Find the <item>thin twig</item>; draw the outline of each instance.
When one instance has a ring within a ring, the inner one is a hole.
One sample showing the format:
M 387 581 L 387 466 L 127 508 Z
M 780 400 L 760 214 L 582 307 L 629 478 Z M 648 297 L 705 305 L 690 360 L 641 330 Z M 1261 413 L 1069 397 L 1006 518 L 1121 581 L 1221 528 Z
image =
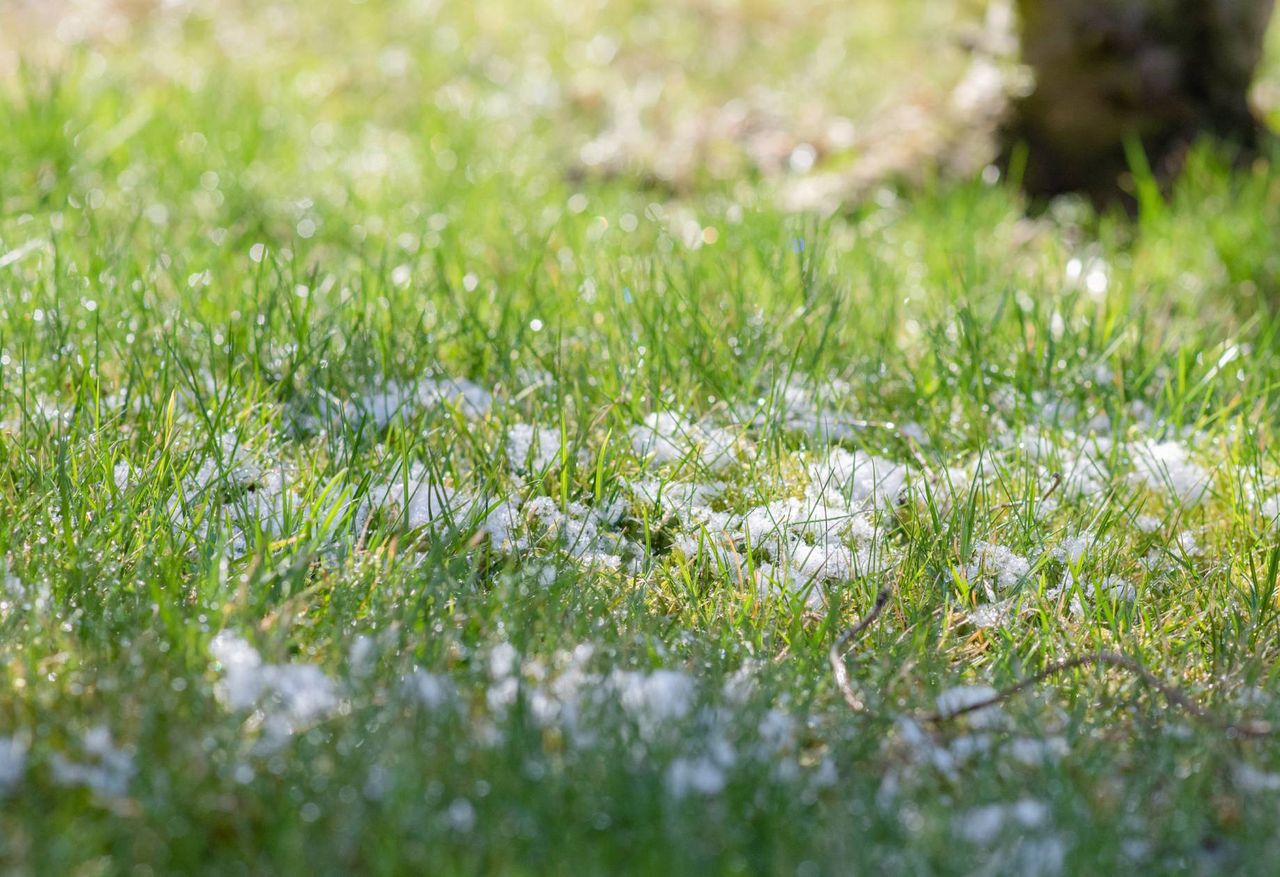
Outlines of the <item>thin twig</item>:
M 829 649 L 829 659 L 837 686 L 848 705 L 856 712 L 866 712 L 866 705 L 852 688 L 844 658 L 846 645 L 861 635 L 869 626 L 875 622 L 887 604 L 892 592 L 891 586 L 886 586 L 880 590 L 871 610 L 858 622 L 839 636 Z
M 1264 720 L 1231 720 L 1208 710 L 1180 688 L 1162 680 L 1132 657 L 1112 651 L 1102 650 L 1097 652 L 1070 657 L 1051 664 L 1035 674 L 996 692 L 988 697 L 951 710 L 930 712 L 915 717 L 920 723 L 941 724 L 970 713 L 1003 703 L 1021 692 L 1053 677 L 1080 667 L 1105 666 L 1126 671 L 1162 695 L 1168 703 L 1203 724 L 1216 728 L 1232 737 L 1259 738 L 1270 737 L 1280 734 L 1280 729 Z M 861 636 L 880 616 L 892 593 L 892 586 L 886 586 L 879 592 L 871 609 L 857 622 L 838 637 L 831 647 L 829 657 L 836 685 L 846 703 L 856 712 L 865 714 L 868 710 L 863 700 L 852 687 L 845 658 L 849 646 Z
M 1063 481 L 1063 474 L 1060 472 L 1054 472 L 1051 484 L 1042 494 L 1039 501 L 1042 503 L 1046 502 L 1057 490 L 1061 485 Z

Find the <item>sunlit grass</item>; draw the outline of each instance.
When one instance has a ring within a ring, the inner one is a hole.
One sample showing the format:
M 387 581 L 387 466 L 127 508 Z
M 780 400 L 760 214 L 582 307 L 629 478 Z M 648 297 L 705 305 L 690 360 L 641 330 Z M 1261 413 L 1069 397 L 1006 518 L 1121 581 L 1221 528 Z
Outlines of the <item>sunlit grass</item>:
M 697 153 L 681 185 L 582 171 L 581 145 L 599 134 L 620 88 L 654 65 L 677 120 L 760 85 L 856 120 L 899 92 L 876 69 L 919 62 L 966 8 L 919 24 L 920 4 L 487 6 L 326 4 L 85 8 L 74 22 L 31 5 L 8 10 L 0 125 L 0 862 L 19 872 L 516 872 L 970 872 L 984 861 L 1000 873 L 1257 870 L 1274 858 L 1280 764 L 1274 740 L 1241 741 L 1192 720 L 1120 674 L 1080 669 L 990 712 L 923 732 L 910 721 L 958 686 L 1005 685 L 1063 657 L 1102 648 L 1126 652 L 1223 716 L 1277 720 L 1277 460 L 1280 179 L 1269 165 L 1232 173 L 1209 151 L 1196 152 L 1178 189 L 1132 223 L 1064 202 L 1033 218 L 1006 187 L 965 181 L 876 198 L 826 220 L 780 213 L 762 167 L 735 140 L 722 167 Z M 848 665 L 869 713 L 852 714 L 832 681 L 827 649 L 888 584 L 893 598 Z M 912 88 L 934 87 L 954 71 L 944 57 Z M 641 116 L 661 155 L 670 119 Z

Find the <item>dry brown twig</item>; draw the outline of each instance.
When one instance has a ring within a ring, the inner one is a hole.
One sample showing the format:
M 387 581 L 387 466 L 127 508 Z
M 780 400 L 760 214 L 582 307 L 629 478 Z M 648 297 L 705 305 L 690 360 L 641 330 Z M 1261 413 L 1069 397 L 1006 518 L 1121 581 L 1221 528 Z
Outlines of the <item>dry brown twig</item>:
M 837 686 L 846 702 L 855 712 L 866 712 L 866 705 L 853 689 L 849 680 L 848 669 L 844 659 L 846 645 L 859 636 L 872 624 L 876 621 L 887 603 L 892 591 L 892 587 L 885 587 L 878 593 L 872 609 L 852 627 L 840 635 L 832 645 L 829 652 L 829 658 Z
M 1074 656 L 1054 662 L 1035 674 L 996 692 L 991 696 L 948 711 L 935 711 L 913 716 L 921 724 L 941 724 L 980 710 L 1001 704 L 1020 693 L 1053 677 L 1077 668 L 1094 666 L 1115 668 L 1127 672 L 1161 694 L 1167 702 L 1202 724 L 1216 728 L 1231 737 L 1256 739 L 1276 736 L 1280 730 L 1269 722 L 1261 720 L 1232 720 L 1219 715 L 1204 707 L 1179 687 L 1163 681 L 1134 658 L 1114 651 L 1102 650 L 1096 652 Z M 878 620 L 894 591 L 891 585 L 880 590 L 871 609 L 853 625 L 838 637 L 829 650 L 829 659 L 836 685 L 846 703 L 857 713 L 870 713 L 865 702 L 852 687 L 845 658 L 850 645 Z

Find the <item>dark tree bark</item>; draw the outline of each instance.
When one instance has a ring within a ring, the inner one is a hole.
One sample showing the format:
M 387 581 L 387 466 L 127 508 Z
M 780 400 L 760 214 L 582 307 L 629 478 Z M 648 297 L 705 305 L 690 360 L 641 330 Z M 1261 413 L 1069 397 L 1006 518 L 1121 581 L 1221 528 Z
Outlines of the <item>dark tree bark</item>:
M 1000 135 L 1007 160 L 1025 146 L 1024 188 L 1035 196 L 1079 190 L 1103 202 L 1122 193 L 1122 178 L 1128 170 L 1125 142 L 1140 143 L 1153 169 L 1160 175 L 1172 174 L 1190 142 L 1206 134 L 1238 146 L 1247 154 L 1257 147 L 1264 129 L 1248 104 L 1248 90 L 1261 55 L 1274 0 L 1017 0 L 1022 60 L 1034 74 L 1033 91 L 1014 101 Z
M 873 134 L 858 144 L 858 157 L 845 168 L 803 177 L 783 188 L 782 203 L 790 209 L 828 211 L 861 201 L 883 184 L 921 185 L 935 173 L 967 178 L 993 161 L 1020 172 L 1022 187 L 1035 198 L 1078 191 L 1098 204 L 1135 205 L 1135 184 L 1129 177 L 1135 144 L 1161 183 L 1171 180 L 1191 144 L 1203 136 L 1223 141 L 1241 160 L 1253 157 L 1271 136 L 1249 105 L 1248 94 L 1262 51 L 1275 0 L 990 0 L 985 24 L 965 41 L 975 54 L 966 72 L 943 105 L 904 106 L 867 126 Z

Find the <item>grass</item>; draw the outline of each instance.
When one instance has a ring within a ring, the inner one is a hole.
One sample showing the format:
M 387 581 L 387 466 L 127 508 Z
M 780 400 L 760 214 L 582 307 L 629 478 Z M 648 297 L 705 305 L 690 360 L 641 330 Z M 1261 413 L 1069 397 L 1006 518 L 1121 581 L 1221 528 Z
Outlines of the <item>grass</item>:
M 856 116 L 897 94 L 875 64 L 910 70 L 966 7 L 913 30 L 921 4 L 706 4 L 685 15 L 637 2 L 602 7 L 327 3 L 3 11 L 0 104 L 0 864 L 13 873 L 913 873 L 1268 872 L 1276 856 L 1280 747 L 1198 724 L 1119 672 L 1078 669 L 991 710 L 935 727 L 911 721 L 936 703 L 1013 682 L 1060 658 L 1102 648 L 1124 651 L 1222 716 L 1280 721 L 1277 668 L 1280 327 L 1280 175 L 1268 164 L 1233 173 L 1206 148 L 1168 198 L 1146 198 L 1136 224 L 1064 202 L 1033 219 L 1007 187 L 962 181 L 880 199 L 828 220 L 784 215 L 771 205 L 772 178 L 727 141 L 725 170 L 678 180 L 683 195 L 579 168 L 577 150 L 626 99 L 616 92 L 653 65 L 669 89 L 645 120 L 661 132 L 727 95 L 809 95 L 824 113 L 839 107 L 843 69 L 866 83 L 847 111 Z M 828 668 L 828 648 L 888 584 L 893 597 L 848 664 L 867 713 L 846 707 Z M 665 61 L 731 30 L 675 79 Z M 757 53 L 743 34 L 775 34 Z

